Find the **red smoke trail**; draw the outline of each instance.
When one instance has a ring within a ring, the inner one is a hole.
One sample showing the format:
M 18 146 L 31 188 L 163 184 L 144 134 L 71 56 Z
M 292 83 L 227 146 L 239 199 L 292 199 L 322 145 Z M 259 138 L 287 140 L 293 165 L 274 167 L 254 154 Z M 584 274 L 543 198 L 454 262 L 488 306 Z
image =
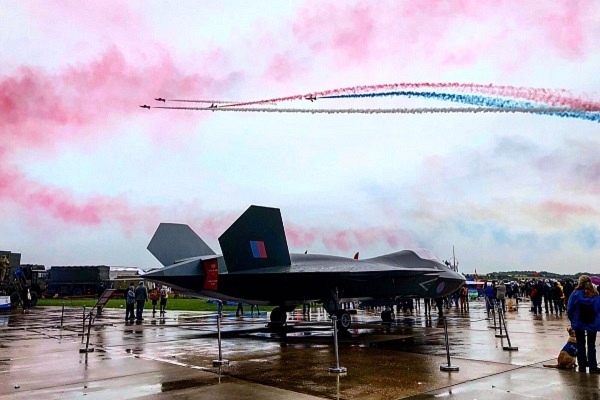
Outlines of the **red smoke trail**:
M 82 127 L 98 129 L 112 123 L 113 119 L 128 115 L 140 115 L 136 99 L 147 97 L 149 93 L 179 93 L 194 94 L 203 93 L 206 87 L 222 86 L 223 91 L 228 83 L 216 83 L 197 74 L 187 75 L 181 73 L 170 58 L 165 54 L 155 60 L 154 64 L 139 66 L 131 64 L 115 47 L 104 53 L 100 58 L 87 64 L 67 68 L 58 74 L 48 74 L 43 71 L 24 67 L 13 76 L 0 77 L 0 129 L 3 133 L 3 141 L 0 146 L 52 147 L 58 142 L 79 139 L 91 131 Z M 101 137 L 88 138 L 92 140 L 106 140 L 111 130 L 106 130 Z
M 63 144 L 77 142 L 89 145 L 110 139 L 118 131 L 110 128 L 114 122 L 126 118 L 137 117 L 141 114 L 136 99 L 143 98 L 155 93 L 171 94 L 176 93 L 189 95 L 203 93 L 208 87 L 212 90 L 216 87 L 226 90 L 228 83 L 223 81 L 216 82 L 196 74 L 183 74 L 165 51 L 150 64 L 137 65 L 129 62 L 123 54 L 115 48 L 111 48 L 97 59 L 87 63 L 70 66 L 54 74 L 39 69 L 23 67 L 11 76 L 0 76 L 0 130 L 2 137 L 0 144 L 0 189 L 2 200 L 16 204 L 24 210 L 31 211 L 39 216 L 48 215 L 57 220 L 65 223 L 92 226 L 108 223 L 120 224 L 125 231 L 136 225 L 148 225 L 148 216 L 158 215 L 155 207 L 136 207 L 123 197 L 95 196 L 80 198 L 66 189 L 53 187 L 30 179 L 20 170 L 18 161 L 11 159 L 22 153 L 38 149 L 50 157 L 48 149 L 59 149 Z M 152 123 L 156 131 L 160 131 L 160 124 L 171 123 L 155 119 Z
M 343 230 L 327 229 L 303 228 L 296 224 L 285 224 L 285 229 L 288 242 L 291 246 L 302 249 L 309 249 L 313 246 L 318 245 L 323 245 L 326 249 L 339 251 L 348 252 L 347 256 L 351 257 L 355 252 L 368 247 L 379 244 L 384 244 L 394 251 L 408 248 L 415 247 L 417 242 L 413 236 L 399 228 L 395 229 L 383 227 L 368 227 L 357 229 L 347 229 Z
M 258 100 L 250 102 L 230 104 L 226 107 L 257 105 L 278 101 L 279 102 L 297 100 L 301 100 L 311 95 L 316 98 L 335 95 L 369 93 L 383 91 L 404 90 L 408 89 L 419 90 L 452 90 L 462 92 L 483 94 L 535 101 L 551 106 L 576 108 L 580 110 L 593 111 L 600 109 L 600 102 L 579 98 L 566 89 L 550 89 L 487 84 L 459 83 L 429 83 L 397 83 L 373 85 L 363 85 L 313 92 L 306 95 L 296 95 L 271 99 Z
M 156 225 L 151 216 L 157 215 L 157 207 L 134 207 L 128 203 L 126 199 L 117 197 L 113 198 L 94 196 L 84 200 L 77 200 L 74 195 L 63 189 L 50 187 L 30 180 L 19 171 L 8 171 L 4 167 L 0 172 L 0 190 L 3 202 L 12 202 L 18 204 L 27 209 L 28 213 L 35 214 L 41 211 L 43 215 L 48 215 L 55 219 L 66 223 L 87 226 L 98 226 L 104 223 L 111 223 L 121 225 L 125 232 L 141 225 L 149 229 L 151 225 Z

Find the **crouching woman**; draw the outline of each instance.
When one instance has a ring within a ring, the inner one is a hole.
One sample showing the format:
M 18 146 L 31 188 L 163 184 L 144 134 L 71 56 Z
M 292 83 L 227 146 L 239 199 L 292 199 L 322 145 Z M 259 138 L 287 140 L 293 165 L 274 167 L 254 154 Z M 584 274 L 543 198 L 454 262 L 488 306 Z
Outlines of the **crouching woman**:
M 600 329 L 600 297 L 589 276 L 585 275 L 580 275 L 577 286 L 569 298 L 567 309 L 567 314 L 571 322 L 571 326 L 575 330 L 577 343 L 577 360 L 579 372 L 585 372 L 588 367 L 590 373 L 600 373 L 598 366 L 596 354 L 596 334 Z

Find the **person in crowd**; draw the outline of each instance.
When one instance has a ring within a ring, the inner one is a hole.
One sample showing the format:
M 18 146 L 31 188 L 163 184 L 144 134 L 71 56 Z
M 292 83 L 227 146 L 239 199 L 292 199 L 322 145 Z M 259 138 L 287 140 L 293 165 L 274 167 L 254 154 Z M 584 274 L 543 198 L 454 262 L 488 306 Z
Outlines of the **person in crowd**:
M 568 317 L 571 322 L 571 326 L 575 331 L 577 343 L 577 360 L 579 372 L 585 372 L 588 368 L 590 373 L 598 374 L 600 371 L 598 367 L 596 353 L 596 339 L 597 331 L 600 330 L 600 297 L 589 276 L 587 275 L 581 275 L 575 288 L 569 299 L 567 310 Z
M 443 297 L 438 297 L 434 299 L 436 300 L 435 301 L 438 312 L 438 315 L 440 318 L 443 317 L 443 313 L 444 301 Z
M 16 270 L 14 271 L 14 275 L 15 279 L 19 282 L 20 285 L 25 286 L 26 286 L 26 280 L 25 273 L 22 268 L 21 266 L 18 266 Z
M 506 291 L 506 298 L 510 299 L 513 298 L 514 294 L 513 289 L 513 285 L 509 282 L 507 283 L 505 283 Z
M 466 284 L 464 284 L 458 289 L 459 294 L 460 310 L 462 312 L 467 312 L 468 291 L 468 288 Z
M 550 310 L 552 305 L 551 296 L 551 288 L 550 283 L 548 279 L 545 279 L 542 286 L 540 286 L 542 293 L 545 314 L 549 314 L 549 308 Z
M 563 311 L 564 297 L 563 288 L 559 281 L 555 281 L 552 288 L 551 295 L 553 303 L 553 311 L 557 316 L 561 315 Z
M 459 308 L 460 294 L 458 290 L 451 295 L 453 303 L 454 303 L 455 307 L 455 308 Z
M 149 295 L 152 305 L 152 313 L 153 317 L 155 316 L 156 308 L 157 303 L 160 298 L 159 288 L 156 286 L 150 291 Z
M 496 295 L 495 291 L 494 286 L 493 287 L 494 282 L 492 282 L 492 285 L 486 285 L 485 290 L 484 288 L 484 293 L 486 304 L 486 308 L 489 319 L 490 313 L 490 312 L 493 308 L 496 300 Z
M 567 279 L 566 279 L 563 285 L 564 303 L 564 308 L 565 310 L 568 303 L 569 298 L 574 289 L 574 285 L 573 281 L 569 278 Z
M 542 291 L 544 290 L 545 284 L 541 281 L 534 281 L 531 287 L 530 294 L 531 301 L 532 305 L 532 310 L 535 315 L 542 314 L 542 299 L 543 301 Z
M 136 321 L 143 321 L 143 312 L 145 303 L 148 299 L 148 292 L 145 286 L 143 281 L 140 281 L 137 288 L 135 289 L 136 309 Z
M 496 286 L 496 297 L 500 305 L 503 312 L 506 312 L 506 290 L 507 292 L 506 286 L 503 281 L 504 280 L 500 280 Z
M 428 298 L 424 298 L 424 312 L 425 316 L 430 318 L 431 316 L 431 302 L 432 300 Z
M 168 297 L 168 293 L 167 289 L 164 285 L 161 287 L 160 294 L 160 314 L 163 315 L 166 313 L 166 306 Z
M 2 255 L 1 257 L 0 255 L 0 282 L 4 281 L 6 274 L 10 267 L 10 263 L 6 255 Z
M 126 303 L 126 313 L 125 320 L 128 321 L 133 321 L 134 319 L 134 312 L 136 300 L 135 294 L 135 290 L 133 282 L 131 282 L 127 290 L 125 295 Z

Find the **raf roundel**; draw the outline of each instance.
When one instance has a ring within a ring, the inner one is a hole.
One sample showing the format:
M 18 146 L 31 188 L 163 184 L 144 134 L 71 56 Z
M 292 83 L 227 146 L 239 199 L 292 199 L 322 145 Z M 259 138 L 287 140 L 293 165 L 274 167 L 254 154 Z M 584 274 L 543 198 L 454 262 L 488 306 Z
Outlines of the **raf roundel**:
M 444 283 L 443 281 L 439 283 L 436 289 L 436 291 L 438 294 L 442 292 L 445 287 L 445 281 Z

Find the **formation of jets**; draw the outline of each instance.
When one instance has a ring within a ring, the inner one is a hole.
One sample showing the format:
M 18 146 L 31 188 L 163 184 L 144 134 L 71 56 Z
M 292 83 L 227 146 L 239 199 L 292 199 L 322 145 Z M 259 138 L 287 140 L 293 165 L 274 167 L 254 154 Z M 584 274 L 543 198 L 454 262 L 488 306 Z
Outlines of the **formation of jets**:
M 283 326 L 287 319 L 287 313 L 302 304 L 321 303 L 328 314 L 337 316 L 337 324 L 340 329 L 348 329 L 351 324 L 351 315 L 340 306 L 344 299 L 372 300 L 390 303 L 400 298 L 437 298 L 453 293 L 466 281 L 463 275 L 450 269 L 426 250 L 404 250 L 368 259 L 358 259 L 358 253 L 352 258 L 318 254 L 289 254 L 281 213 L 279 209 L 251 205 L 218 239 L 223 255 L 218 255 L 186 224 L 161 223 L 148 245 L 148 249 L 165 267 L 144 274 L 145 278 L 174 288 L 192 295 L 228 301 L 275 306 L 270 315 L 270 326 L 275 328 Z M 383 321 L 395 320 L 393 310 L 388 308 L 380 314 Z
M 215 109 L 219 107 L 218 103 L 228 104 L 232 104 L 239 103 L 239 101 L 227 101 L 221 100 L 223 101 L 215 100 L 189 100 L 191 102 L 208 103 L 212 104 L 204 109 Z M 159 98 L 154 98 L 155 101 L 166 103 L 166 99 L 161 97 L 157 97 Z M 316 100 L 316 97 L 313 95 L 308 95 L 304 97 L 312 101 Z M 142 108 L 150 109 L 150 106 L 144 104 L 139 106 Z M 276 103 L 272 102 L 267 102 L 266 105 L 276 105 Z M 170 100 L 173 101 L 188 101 L 188 100 Z M 157 107 L 158 108 L 164 108 L 162 107 Z

